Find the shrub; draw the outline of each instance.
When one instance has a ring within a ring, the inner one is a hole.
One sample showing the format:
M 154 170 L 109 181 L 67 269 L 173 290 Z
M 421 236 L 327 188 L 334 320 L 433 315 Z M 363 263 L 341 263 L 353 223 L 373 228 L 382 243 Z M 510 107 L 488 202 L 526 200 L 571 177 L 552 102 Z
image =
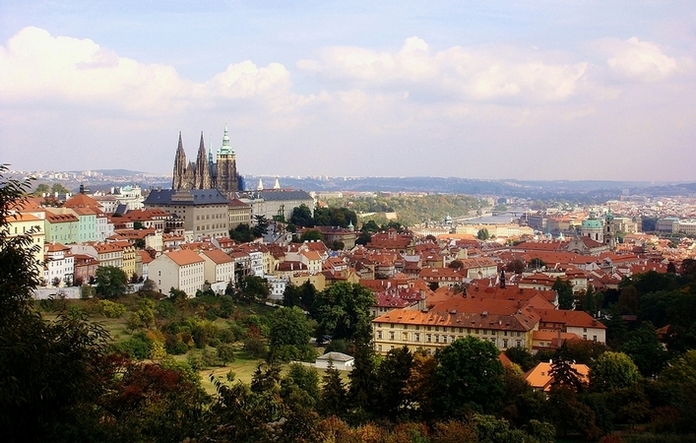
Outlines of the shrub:
M 108 318 L 120 318 L 126 313 L 127 309 L 125 305 L 107 300 L 99 300 L 99 312 L 103 315 Z
M 190 353 L 187 357 L 187 362 L 191 368 L 192 370 L 197 372 L 203 369 L 205 369 L 205 365 L 203 359 L 199 356 L 191 354 Z
M 203 362 L 206 367 L 217 366 L 221 365 L 216 352 L 208 348 L 203 350 L 202 357 Z
M 152 344 L 143 333 L 138 333 L 128 340 L 117 345 L 117 349 L 122 352 L 133 358 L 141 360 L 149 357 L 152 349 Z
M 252 336 L 245 339 L 243 349 L 253 358 L 263 358 L 266 353 L 266 344 L 260 337 Z
M 223 364 L 234 361 L 234 347 L 230 344 L 221 344 L 217 346 L 217 356 Z

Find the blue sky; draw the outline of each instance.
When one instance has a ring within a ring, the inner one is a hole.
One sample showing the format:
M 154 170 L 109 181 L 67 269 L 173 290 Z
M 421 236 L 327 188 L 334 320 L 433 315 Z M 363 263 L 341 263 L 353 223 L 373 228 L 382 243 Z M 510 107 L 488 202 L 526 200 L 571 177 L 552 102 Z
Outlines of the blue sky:
M 472 178 L 696 180 L 696 64 L 696 4 L 689 1 L 589 1 L 445 2 L 363 2 L 79 1 L 0 2 L 0 161 L 22 169 L 78 169 L 123 168 L 161 172 L 170 171 L 179 130 L 189 157 L 194 158 L 201 130 L 212 149 L 220 145 L 223 123 L 228 122 L 241 173 L 270 175 L 409 176 L 418 175 L 455 176 Z

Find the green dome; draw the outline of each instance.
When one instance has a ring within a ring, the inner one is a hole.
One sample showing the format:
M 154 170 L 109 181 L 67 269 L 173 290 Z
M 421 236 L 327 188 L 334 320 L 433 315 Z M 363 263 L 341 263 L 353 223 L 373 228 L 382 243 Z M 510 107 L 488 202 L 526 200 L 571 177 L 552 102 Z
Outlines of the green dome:
M 583 220 L 582 224 L 582 228 L 595 229 L 602 229 L 602 224 L 599 220 L 595 219 L 586 219 L 588 220 Z

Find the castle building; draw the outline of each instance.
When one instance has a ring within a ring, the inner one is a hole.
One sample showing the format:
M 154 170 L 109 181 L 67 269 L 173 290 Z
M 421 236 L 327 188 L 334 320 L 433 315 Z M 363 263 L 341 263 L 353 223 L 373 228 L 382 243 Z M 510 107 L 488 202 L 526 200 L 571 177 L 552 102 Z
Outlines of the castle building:
M 214 156 L 212 148 L 206 155 L 205 143 L 202 132 L 199 148 L 195 162 L 187 162 L 180 132 L 174 163 L 172 189 L 177 190 L 193 190 L 216 189 L 225 195 L 231 192 L 243 190 L 243 181 L 237 170 L 235 151 L 231 146 L 227 124 L 225 124 L 222 145 Z

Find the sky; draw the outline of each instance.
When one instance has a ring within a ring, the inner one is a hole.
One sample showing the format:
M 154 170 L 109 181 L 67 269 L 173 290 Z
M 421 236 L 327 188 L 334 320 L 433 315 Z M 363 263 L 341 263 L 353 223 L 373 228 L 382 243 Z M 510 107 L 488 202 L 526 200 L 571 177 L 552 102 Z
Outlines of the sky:
M 207 148 L 219 148 L 226 123 L 241 174 L 280 176 L 430 176 L 487 179 L 696 181 L 696 1 L 627 0 L 465 1 L 293 1 L 129 0 L 18 1 L 0 0 L 0 162 L 22 170 L 128 169 L 161 173 L 171 172 L 180 131 L 188 158 L 194 161 L 202 131 Z

